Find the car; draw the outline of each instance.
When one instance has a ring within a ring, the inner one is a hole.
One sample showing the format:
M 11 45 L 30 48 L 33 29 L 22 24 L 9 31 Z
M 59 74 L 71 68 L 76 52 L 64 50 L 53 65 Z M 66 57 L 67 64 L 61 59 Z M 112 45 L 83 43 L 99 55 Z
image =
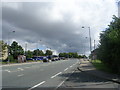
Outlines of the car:
M 27 58 L 26 60 L 30 61 L 28 60 L 35 60 L 32 58 Z
M 54 57 L 52 60 L 53 61 L 55 61 Z
M 43 60 L 43 62 L 49 62 L 49 59 L 46 57 L 44 57 Z

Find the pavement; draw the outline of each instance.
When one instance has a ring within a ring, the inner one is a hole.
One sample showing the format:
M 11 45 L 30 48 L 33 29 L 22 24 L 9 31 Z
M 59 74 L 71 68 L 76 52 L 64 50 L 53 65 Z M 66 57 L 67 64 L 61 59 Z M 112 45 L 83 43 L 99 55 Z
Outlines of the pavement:
M 70 76 L 66 81 L 64 84 L 65 87 L 72 88 L 90 88 L 88 89 L 92 88 L 103 89 L 107 90 L 105 89 L 110 90 L 120 90 L 120 82 L 119 84 L 120 77 L 118 75 L 106 73 L 95 69 L 95 68 L 90 62 L 90 61 L 82 59 L 81 58 L 79 66 L 76 68 L 74 73 L 70 75 Z
M 120 84 L 120 76 L 118 75 L 105 72 L 98 70 L 96 70 L 96 69 L 92 64 L 91 62 L 85 59 L 86 60 L 81 59 L 81 64 L 79 68 L 78 66 L 78 70 L 79 70 L 88 74 L 90 74 L 94 76 L 98 76 L 97 77 L 105 79 L 116 83 Z

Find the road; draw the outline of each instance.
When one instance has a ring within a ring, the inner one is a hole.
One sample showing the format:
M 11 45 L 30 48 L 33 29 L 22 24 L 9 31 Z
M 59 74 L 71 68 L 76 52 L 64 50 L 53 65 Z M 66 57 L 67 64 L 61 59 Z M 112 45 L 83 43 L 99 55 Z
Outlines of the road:
M 79 60 L 75 59 L 73 60 L 62 60 L 54 62 L 43 63 L 39 63 L 25 64 L 20 65 L 6 66 L 2 67 L 2 80 L 3 78 L 2 83 L 3 83 L 2 86 L 4 88 L 23 88 L 31 90 L 36 88 L 43 87 L 53 87 L 57 88 L 63 85 L 61 84 L 65 82 L 64 81 L 69 77 L 69 75 L 65 77 L 62 76 L 62 74 L 69 73 L 73 73 L 75 68 L 77 67 Z
M 53 90 L 53 87 L 56 90 L 62 87 L 71 87 L 88 88 L 95 88 L 93 87 L 100 88 L 117 88 L 118 86 L 118 84 L 99 78 L 89 75 L 88 75 L 77 70 L 77 68 L 79 65 L 80 61 L 77 59 L 71 59 L 67 60 L 63 60 L 51 62 L 45 63 L 39 63 L 41 62 L 36 63 L 22 64 L 7 66 L 3 66 L 2 69 L 2 83 L 3 90 L 7 88 L 12 88 L 16 90 L 16 89 L 18 90 L 18 88 L 22 90 L 38 90 L 41 88 L 52 88 L 52 90 Z

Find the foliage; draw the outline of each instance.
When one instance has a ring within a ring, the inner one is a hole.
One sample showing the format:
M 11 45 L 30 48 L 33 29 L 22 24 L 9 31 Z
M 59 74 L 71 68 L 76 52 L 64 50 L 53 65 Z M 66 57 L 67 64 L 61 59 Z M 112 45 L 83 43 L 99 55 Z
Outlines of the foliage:
M 1 40 L 0 43 L 0 48 L 1 56 L 3 57 L 5 53 L 4 50 L 5 50 L 7 46 L 6 42 L 5 44 L 3 40 Z
M 68 52 L 70 53 L 59 53 L 59 57 L 63 57 L 70 58 L 78 58 L 82 56 L 78 55 L 78 53 L 74 52 L 76 53 L 72 52 Z
M 46 50 L 45 56 L 46 55 L 52 55 L 54 53 L 50 50 Z
M 36 56 L 44 56 L 44 52 L 41 50 L 37 49 L 33 51 L 33 55 Z
M 26 58 L 32 58 L 33 56 L 33 52 L 29 50 L 25 52 L 26 56 Z
M 96 69 L 101 70 L 106 72 L 110 72 L 111 73 L 112 72 L 110 68 L 109 68 L 100 60 L 93 60 L 91 61 L 93 65 L 94 65 Z
M 16 60 L 17 58 L 18 55 L 23 55 L 24 54 L 24 50 L 23 50 L 22 46 L 18 45 L 19 44 L 15 41 L 12 41 L 14 42 L 10 45 L 12 46 L 9 46 L 9 51 L 11 56 L 12 55 Z
M 13 56 L 14 55 L 9 55 L 8 57 L 11 63 L 12 62 L 17 62 L 16 58 L 15 60 Z
M 112 70 L 116 72 L 120 72 L 120 18 L 117 18 L 115 15 L 113 18 L 113 21 L 110 23 L 109 28 L 108 28 L 100 34 L 100 43 L 97 53 L 98 59 L 102 60 L 105 64 L 109 66 Z

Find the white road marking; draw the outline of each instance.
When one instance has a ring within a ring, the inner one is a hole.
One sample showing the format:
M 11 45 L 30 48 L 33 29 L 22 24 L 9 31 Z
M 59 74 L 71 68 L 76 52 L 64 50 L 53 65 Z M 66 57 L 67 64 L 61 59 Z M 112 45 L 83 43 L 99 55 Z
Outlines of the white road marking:
M 74 73 L 74 71 L 71 72 Z
M 12 72 L 9 70 L 5 70 L 3 71 Z
M 19 68 L 18 69 L 22 71 L 25 69 Z
M 42 82 L 34 86 L 27 90 L 31 90 L 41 85 L 47 81 L 42 81 Z
M 18 72 L 19 70 L 15 71 L 10 71 L 13 72 Z
M 68 69 L 67 67 L 64 71 L 68 70 Z
M 58 89 L 65 81 L 65 80 L 61 82 L 57 87 Z
M 24 67 L 27 68 L 31 68 L 29 67 Z
M 72 65 L 69 67 L 74 67 Z
M 25 74 L 22 74 L 18 75 L 18 77 L 20 77 L 24 75 Z
M 52 78 L 53 78 L 62 73 L 63 72 L 60 72 L 51 77 Z
M 60 87 L 69 77 L 66 78 L 66 79 L 59 84 L 56 88 L 56 89 Z M 73 74 L 75 71 L 72 71 Z

